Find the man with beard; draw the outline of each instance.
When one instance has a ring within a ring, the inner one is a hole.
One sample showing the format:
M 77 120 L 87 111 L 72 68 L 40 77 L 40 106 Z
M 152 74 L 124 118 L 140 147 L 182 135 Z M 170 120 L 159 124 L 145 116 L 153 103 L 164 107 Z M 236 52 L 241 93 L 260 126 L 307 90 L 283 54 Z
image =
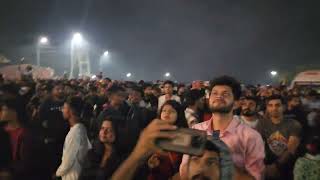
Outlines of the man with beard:
M 146 104 L 146 108 L 148 109 L 156 112 L 158 107 L 158 99 L 157 97 L 153 95 L 153 89 L 151 84 L 145 84 L 144 87 L 144 96 L 143 100 L 144 100 Z
M 274 95 L 266 99 L 266 119 L 260 121 L 257 126 L 257 130 L 261 135 L 265 143 L 266 152 L 266 156 L 265 160 L 266 168 L 265 175 L 266 173 L 266 179 L 292 179 L 293 164 L 295 157 L 297 149 L 300 143 L 300 139 L 301 125 L 296 120 L 290 119 L 285 119 L 283 114 L 285 106 L 281 96 Z
M 259 180 L 263 178 L 264 165 L 263 161 L 265 156 L 264 151 L 264 145 L 261 137 L 258 132 L 247 126 L 242 124 L 241 123 L 237 116 L 233 116 L 233 110 L 235 101 L 239 99 L 241 94 L 241 86 L 234 78 L 227 76 L 223 76 L 215 79 L 211 82 L 211 94 L 209 100 L 209 106 L 212 113 L 212 118 L 208 121 L 194 125 L 192 128 L 206 131 L 208 135 L 212 135 L 214 131 L 219 131 L 220 139 L 227 145 L 231 152 L 232 159 L 235 166 L 235 173 L 245 174 L 245 179 L 250 179 L 254 178 Z M 184 155 L 180 168 L 180 175 L 183 179 L 187 179 L 187 166 L 189 157 L 188 155 Z
M 254 129 L 255 129 L 260 119 L 262 119 L 262 118 L 257 112 L 257 102 L 255 98 L 253 97 L 247 96 L 246 98 L 245 96 L 242 102 L 241 109 L 241 113 L 240 120 L 242 124 L 245 124 Z

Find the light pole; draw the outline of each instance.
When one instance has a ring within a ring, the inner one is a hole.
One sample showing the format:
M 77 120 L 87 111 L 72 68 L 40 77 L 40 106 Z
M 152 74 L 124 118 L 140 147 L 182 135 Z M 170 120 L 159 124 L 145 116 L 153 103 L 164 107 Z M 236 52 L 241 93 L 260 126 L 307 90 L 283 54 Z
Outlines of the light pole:
M 108 52 L 110 51 L 104 51 L 102 55 L 100 56 L 99 65 L 99 71 L 101 72 L 102 71 L 103 61 L 104 60 L 108 58 L 109 58 L 110 53 Z
M 126 76 L 129 80 L 132 75 L 130 72 L 126 74 Z
M 170 78 L 171 75 L 170 72 L 167 72 L 163 75 L 167 78 Z
M 43 36 L 41 37 L 40 37 L 37 43 L 36 48 L 36 52 L 37 66 L 40 66 L 40 56 L 41 46 L 46 45 L 50 42 L 49 41 L 47 37 Z
M 277 76 L 278 72 L 276 71 L 271 71 L 270 73 L 272 77 L 273 77 Z
M 70 78 L 73 78 L 79 76 L 79 75 L 84 76 L 89 76 L 91 71 L 91 68 L 89 56 L 89 45 L 88 43 L 78 31 L 77 33 L 73 34 L 73 37 L 71 41 L 71 53 L 70 51 L 71 59 Z M 79 72 L 80 73 L 76 74 L 75 69 L 77 65 L 78 67 Z

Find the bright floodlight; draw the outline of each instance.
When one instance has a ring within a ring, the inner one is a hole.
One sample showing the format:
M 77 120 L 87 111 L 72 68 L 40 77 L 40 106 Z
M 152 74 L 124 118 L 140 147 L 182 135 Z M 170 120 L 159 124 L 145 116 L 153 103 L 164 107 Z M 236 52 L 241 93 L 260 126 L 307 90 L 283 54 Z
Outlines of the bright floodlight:
M 109 54 L 108 50 L 107 52 L 106 50 L 103 54 L 103 56 L 108 56 Z
M 276 76 L 278 74 L 277 71 L 272 71 L 269 73 L 273 76 Z
M 168 71 L 166 74 L 165 72 L 165 77 L 170 77 L 170 73 Z
M 48 38 L 46 37 L 41 37 L 39 41 L 40 44 L 47 44 L 48 42 Z
M 79 45 L 80 44 L 82 43 L 83 39 L 81 34 L 79 33 L 75 33 L 73 36 L 72 42 Z
M 127 73 L 126 76 L 128 78 L 129 78 L 133 75 L 131 73 Z

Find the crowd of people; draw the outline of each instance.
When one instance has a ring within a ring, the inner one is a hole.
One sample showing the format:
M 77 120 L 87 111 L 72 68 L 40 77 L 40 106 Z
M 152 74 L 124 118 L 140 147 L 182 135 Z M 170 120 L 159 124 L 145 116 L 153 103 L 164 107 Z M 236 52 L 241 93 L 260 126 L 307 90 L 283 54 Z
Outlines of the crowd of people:
M 101 76 L 94 80 L 86 79 L 33 80 L 29 78 L 15 81 L 0 79 L 0 179 L 14 179 L 50 180 L 54 179 L 71 180 L 113 179 L 117 180 L 134 179 L 160 180 L 173 179 L 205 180 L 216 179 L 309 179 L 320 180 L 320 95 L 315 89 L 297 87 L 290 89 L 284 85 L 272 86 L 240 84 L 235 78 L 228 76 L 215 77 L 208 85 L 199 80 L 188 84 L 178 84 L 168 80 L 163 82 L 151 83 L 142 81 L 138 82 L 128 82 L 112 80 Z M 154 143 L 158 138 L 175 139 L 172 132 L 179 128 L 192 128 L 207 132 L 204 154 L 200 156 L 163 151 Z

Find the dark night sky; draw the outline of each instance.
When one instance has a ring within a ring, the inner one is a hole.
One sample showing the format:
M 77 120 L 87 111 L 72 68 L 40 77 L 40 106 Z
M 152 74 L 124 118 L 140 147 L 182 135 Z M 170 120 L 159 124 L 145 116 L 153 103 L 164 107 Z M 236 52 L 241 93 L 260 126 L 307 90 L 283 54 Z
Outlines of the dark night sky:
M 197 79 L 210 79 L 216 75 L 227 74 L 233 75 L 242 81 L 254 83 L 271 81 L 268 72 L 273 69 L 283 72 L 292 70 L 298 66 L 314 64 L 319 66 L 320 60 L 320 20 L 319 1 L 273 0 L 258 1 L 222 0 L 110 0 L 0 0 L 0 52 L 14 61 L 25 55 L 27 62 L 35 63 L 35 51 L 34 45 L 39 35 L 44 34 L 49 36 L 52 44 L 55 48 L 55 52 L 45 53 L 42 58 L 42 64 L 53 67 L 60 73 L 69 68 L 68 64 L 69 60 L 67 44 L 73 32 L 80 31 L 91 45 L 91 60 L 94 72 L 97 72 L 98 56 L 107 48 L 111 54 L 110 61 L 104 67 L 104 71 L 113 78 L 122 79 L 125 72 L 133 72 L 135 80 L 140 79 L 150 80 L 161 79 L 163 74 L 167 71 L 171 72 L 175 80 L 186 81 Z

